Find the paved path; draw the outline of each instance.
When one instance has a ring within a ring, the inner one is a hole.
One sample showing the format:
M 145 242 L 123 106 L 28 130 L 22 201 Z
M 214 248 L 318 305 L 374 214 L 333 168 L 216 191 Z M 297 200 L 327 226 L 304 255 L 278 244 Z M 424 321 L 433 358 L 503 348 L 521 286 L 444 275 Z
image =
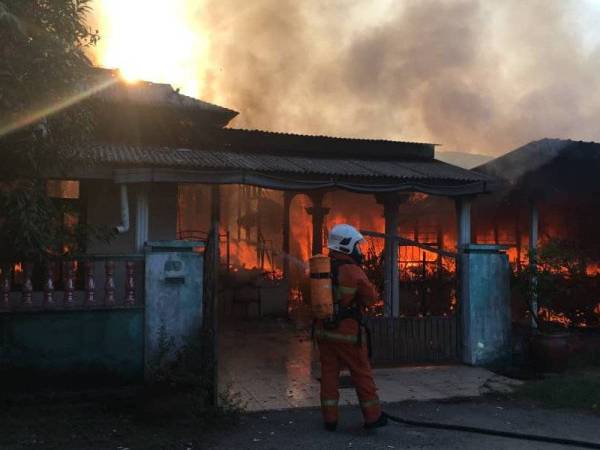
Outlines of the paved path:
M 319 373 L 316 350 L 306 331 L 294 331 L 284 322 L 244 324 L 233 328 L 221 338 L 221 390 L 228 390 L 239 398 L 249 411 L 278 410 L 299 407 L 313 407 L 319 405 L 319 383 L 317 378 Z M 431 400 L 461 397 L 471 397 L 495 391 L 506 392 L 520 382 L 496 375 L 485 369 L 457 365 L 453 366 L 437 366 L 375 369 L 375 377 L 381 399 L 389 403 L 407 400 Z M 341 390 L 340 405 L 354 405 L 358 402 L 352 386 Z
M 527 449 L 533 450 L 570 448 L 561 446 L 447 431 L 414 428 L 394 424 L 374 432 L 362 431 L 360 413 L 357 407 L 347 407 L 342 410 L 339 431 L 332 433 L 322 430 L 319 409 L 301 409 L 248 414 L 244 417 L 240 426 L 225 433 L 209 436 L 205 444 L 208 449 L 234 450 L 243 449 L 301 449 L 305 450 L 368 449 Z M 542 410 L 524 403 L 518 404 L 487 398 L 454 402 L 406 402 L 387 405 L 386 409 L 392 414 L 403 415 L 412 419 L 480 426 L 491 428 L 600 442 L 600 416 L 576 412 L 553 410 Z

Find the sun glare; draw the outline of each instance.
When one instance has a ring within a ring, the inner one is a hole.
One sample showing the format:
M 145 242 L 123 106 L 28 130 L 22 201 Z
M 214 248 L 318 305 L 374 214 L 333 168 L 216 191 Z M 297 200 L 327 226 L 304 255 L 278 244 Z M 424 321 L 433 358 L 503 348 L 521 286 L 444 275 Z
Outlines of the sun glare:
M 192 24 L 193 15 L 189 9 L 187 0 L 97 0 L 96 8 L 99 13 L 99 27 L 102 37 L 98 45 L 97 56 L 98 64 L 104 67 L 118 68 L 123 78 L 129 82 L 140 80 L 169 83 L 188 95 L 197 96 L 199 92 L 199 62 L 204 52 L 205 44 L 199 31 Z

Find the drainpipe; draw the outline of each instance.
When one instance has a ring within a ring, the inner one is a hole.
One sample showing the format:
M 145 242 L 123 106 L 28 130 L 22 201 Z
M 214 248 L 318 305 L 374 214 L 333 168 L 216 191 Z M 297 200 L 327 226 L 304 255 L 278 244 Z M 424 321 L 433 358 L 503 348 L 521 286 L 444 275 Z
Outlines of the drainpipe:
M 129 210 L 128 193 L 127 184 L 120 184 L 120 197 L 121 219 L 121 223 L 115 227 L 116 234 L 122 234 L 128 232 L 130 227 Z

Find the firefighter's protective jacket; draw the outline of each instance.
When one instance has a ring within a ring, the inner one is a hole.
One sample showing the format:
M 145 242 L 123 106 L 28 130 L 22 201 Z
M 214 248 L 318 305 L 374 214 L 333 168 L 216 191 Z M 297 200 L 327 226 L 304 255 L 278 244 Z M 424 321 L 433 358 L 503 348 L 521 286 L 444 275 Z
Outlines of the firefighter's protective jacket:
M 375 287 L 368 279 L 363 269 L 355 262 L 351 256 L 335 251 L 331 251 L 329 256 L 332 258 L 332 266 L 336 261 L 346 263 L 339 266 L 337 277 L 337 283 L 334 287 L 334 302 L 338 302 L 342 306 L 347 307 L 355 305 L 361 308 L 372 306 L 378 297 L 378 293 Z M 342 319 L 336 330 L 324 330 L 322 321 L 318 321 L 315 325 L 316 335 L 319 340 L 337 340 L 336 335 L 348 336 L 348 341 L 355 338 L 359 332 L 359 325 L 356 320 L 350 318 Z M 338 340 L 345 340 L 341 338 Z
M 363 332 L 358 321 L 352 318 L 346 318 L 341 320 L 337 328 L 324 327 L 323 321 L 315 323 L 315 334 L 319 345 L 321 366 L 321 406 L 324 423 L 329 424 L 336 424 L 338 419 L 339 390 L 338 389 L 340 371 L 344 366 L 349 369 L 357 394 L 366 425 L 374 423 L 382 416 L 381 408 L 369 361 L 368 353 L 365 339 L 358 340 Z M 338 266 L 337 283 L 334 287 L 334 295 L 341 305 L 347 307 L 355 305 L 363 308 L 372 305 L 377 298 L 377 292 L 375 288 L 369 281 L 364 271 L 350 256 L 338 252 L 330 251 L 333 266 L 337 262 L 348 262 Z

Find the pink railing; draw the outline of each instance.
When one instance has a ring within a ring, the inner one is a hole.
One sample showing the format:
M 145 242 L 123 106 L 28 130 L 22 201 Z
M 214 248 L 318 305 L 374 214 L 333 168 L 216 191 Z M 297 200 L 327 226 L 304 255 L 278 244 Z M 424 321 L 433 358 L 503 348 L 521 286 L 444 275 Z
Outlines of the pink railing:
M 143 297 L 144 255 L 87 255 L 73 259 L 66 259 L 49 261 L 43 264 L 23 263 L 5 263 L 0 266 L 0 311 L 69 309 L 78 308 L 107 308 L 143 306 Z

